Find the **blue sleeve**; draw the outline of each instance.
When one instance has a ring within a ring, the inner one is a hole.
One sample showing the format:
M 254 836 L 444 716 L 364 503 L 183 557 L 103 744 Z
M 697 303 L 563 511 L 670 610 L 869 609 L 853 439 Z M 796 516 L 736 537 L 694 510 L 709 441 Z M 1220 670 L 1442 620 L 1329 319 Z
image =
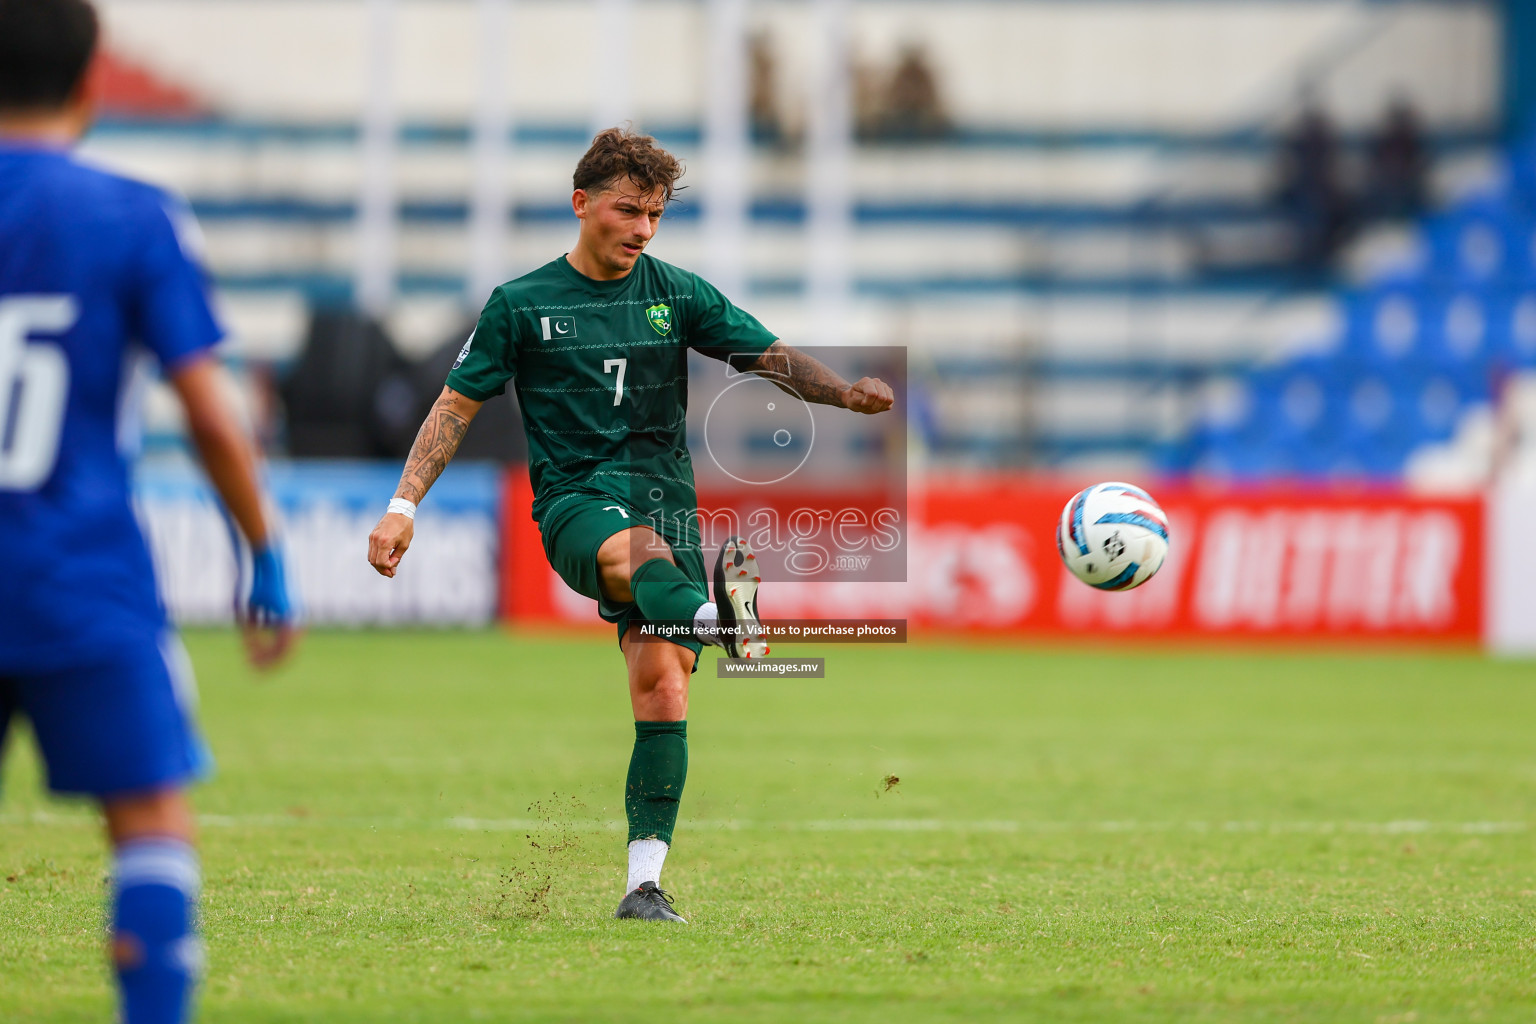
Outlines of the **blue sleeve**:
M 137 340 L 155 354 L 164 372 L 171 373 L 189 359 L 214 347 L 225 335 L 210 306 L 207 276 L 199 262 L 200 234 L 187 204 L 156 192 L 145 202 L 139 248 L 128 256 L 134 261 L 136 285 L 131 300 L 133 315 L 131 327 Z

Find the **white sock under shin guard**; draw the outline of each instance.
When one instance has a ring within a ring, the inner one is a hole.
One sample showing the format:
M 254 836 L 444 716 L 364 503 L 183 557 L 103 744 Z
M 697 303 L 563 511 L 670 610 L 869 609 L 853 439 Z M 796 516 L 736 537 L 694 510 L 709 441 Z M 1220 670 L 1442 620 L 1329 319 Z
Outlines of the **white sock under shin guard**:
M 628 873 L 627 892 L 633 892 L 642 882 L 649 881 L 659 884 L 660 875 L 668 850 L 668 844 L 658 839 L 637 839 L 628 844 Z

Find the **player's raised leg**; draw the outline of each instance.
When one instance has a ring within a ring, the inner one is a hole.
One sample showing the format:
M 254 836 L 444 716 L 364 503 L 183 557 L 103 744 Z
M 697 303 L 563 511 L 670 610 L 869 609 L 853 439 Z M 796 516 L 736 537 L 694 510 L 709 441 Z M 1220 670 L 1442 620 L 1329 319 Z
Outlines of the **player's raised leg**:
M 732 537 L 722 546 L 714 568 L 714 600 L 710 600 L 703 582 L 689 577 L 677 564 L 670 545 L 649 527 L 636 527 L 613 534 L 599 547 L 598 565 L 602 588 L 613 601 L 635 603 L 646 620 L 682 629 L 691 625 L 691 638 L 722 647 L 731 658 L 764 658 L 769 652 L 757 614 L 756 599 L 761 577 L 755 554 L 744 538 Z
M 702 643 L 719 643 L 716 609 L 708 594 L 703 580 L 692 578 L 678 566 L 672 547 L 654 530 L 648 527 L 631 527 L 614 533 L 601 543 L 597 553 L 599 583 L 605 596 L 620 604 L 633 603 L 646 621 L 656 624 L 665 624 L 674 631 L 668 634 L 675 638 L 695 639 Z

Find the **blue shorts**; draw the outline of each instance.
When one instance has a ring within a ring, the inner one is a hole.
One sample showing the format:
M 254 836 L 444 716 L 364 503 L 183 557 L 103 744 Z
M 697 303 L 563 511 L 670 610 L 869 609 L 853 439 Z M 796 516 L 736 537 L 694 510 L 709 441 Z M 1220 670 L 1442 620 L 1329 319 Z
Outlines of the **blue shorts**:
M 178 637 L 167 630 L 156 644 L 152 640 L 99 664 L 43 673 L 0 675 L 0 752 L 11 720 L 19 714 L 29 719 L 47 771 L 49 789 L 59 793 L 106 797 L 177 788 L 207 773 L 212 761 L 192 719 L 197 694 L 190 663 Z

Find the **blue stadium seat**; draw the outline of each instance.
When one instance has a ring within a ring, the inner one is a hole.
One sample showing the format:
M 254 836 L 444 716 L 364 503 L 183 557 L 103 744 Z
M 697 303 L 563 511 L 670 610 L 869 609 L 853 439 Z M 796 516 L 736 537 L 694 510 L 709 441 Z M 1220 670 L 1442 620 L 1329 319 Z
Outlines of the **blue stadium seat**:
M 1343 476 L 1358 475 L 1358 467 L 1353 466 L 1349 453 L 1345 447 L 1336 440 L 1330 439 L 1298 449 L 1293 456 L 1297 476 L 1304 480 L 1323 482 Z
M 1330 373 L 1324 360 L 1314 358 L 1268 368 L 1255 374 L 1251 384 L 1253 399 L 1250 420 L 1252 434 L 1293 442 L 1316 436 L 1325 430 L 1331 414 L 1338 406 L 1339 398 L 1334 375 Z
M 1401 433 L 1405 428 L 1405 408 L 1406 390 L 1392 377 L 1380 371 L 1368 371 L 1361 374 L 1350 383 L 1340 433 L 1345 439 L 1372 440 Z
M 1336 439 L 1298 449 L 1291 456 L 1294 477 L 1305 481 L 1324 482 L 1342 479 L 1389 479 L 1400 474 L 1408 450 L 1403 444 L 1389 439 L 1368 441 Z
M 1358 466 L 1358 474 L 1369 479 L 1385 481 L 1401 477 L 1408 457 L 1415 445 L 1396 438 L 1384 438 L 1354 447 L 1348 457 L 1353 466 Z
M 1488 375 L 1474 367 L 1461 372 L 1451 369 L 1433 369 L 1413 375 L 1405 382 L 1402 393 L 1410 439 L 1418 443 L 1439 443 L 1450 439 L 1464 412 L 1470 407 L 1489 401 L 1490 384 Z
M 1508 295 L 1494 310 L 1489 323 L 1489 351 L 1491 360 L 1495 365 L 1507 368 L 1536 368 L 1536 288 Z
M 1503 304 L 1501 294 L 1484 289 L 1462 288 L 1426 303 L 1422 321 L 1421 352 L 1424 359 L 1442 365 L 1457 367 L 1487 363 L 1490 350 L 1490 321 L 1500 314 Z
M 1481 197 L 1428 221 L 1425 230 L 1429 251 L 1429 271 L 1434 278 L 1453 283 L 1488 283 L 1528 275 L 1531 269 L 1531 223 L 1524 213 L 1505 202 Z
M 1490 402 L 1498 382 L 1513 369 L 1536 369 L 1536 139 L 1511 151 L 1507 179 L 1427 221 L 1423 227 L 1430 254 L 1426 264 L 1340 295 L 1344 337 L 1334 354 L 1302 357 L 1254 370 L 1247 379 L 1252 400 L 1245 420 L 1226 429 L 1195 436 L 1190 457 L 1227 465 L 1239 479 L 1275 475 L 1311 479 L 1342 477 L 1391 478 L 1400 476 L 1410 454 L 1420 446 L 1449 440 L 1469 410 Z
M 1356 358 L 1398 360 L 1411 358 L 1421 351 L 1427 321 L 1435 317 L 1436 291 L 1423 286 L 1395 283 L 1356 293 L 1345 301 L 1345 351 Z
M 1294 476 L 1295 470 L 1290 451 L 1285 446 L 1262 440 L 1250 439 L 1219 444 L 1212 451 L 1214 465 L 1207 463 L 1207 472 L 1243 481 L 1257 481 Z

